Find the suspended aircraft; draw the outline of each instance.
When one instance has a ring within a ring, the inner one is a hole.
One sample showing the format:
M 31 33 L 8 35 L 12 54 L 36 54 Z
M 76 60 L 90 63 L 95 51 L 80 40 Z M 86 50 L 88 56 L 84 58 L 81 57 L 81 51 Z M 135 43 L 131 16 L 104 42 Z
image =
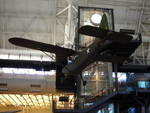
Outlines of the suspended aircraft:
M 11 38 L 10 37 L 9 42 L 15 45 L 29 48 L 47 52 L 54 53 L 56 56 L 56 62 L 57 66 L 56 71 L 56 89 L 65 89 L 70 88 L 68 89 L 74 88 L 76 81 L 76 76 L 82 73 L 82 72 L 86 67 L 92 63 L 97 61 L 112 62 L 120 63 L 125 62 L 130 60 L 129 56 L 130 56 L 139 45 L 139 44 L 134 47 L 134 49 L 128 50 L 120 50 L 123 52 L 121 53 L 125 52 L 125 54 L 121 54 L 117 52 L 118 46 L 117 48 L 115 47 L 114 49 L 114 45 L 117 45 L 125 47 L 129 45 L 130 41 L 134 38 L 132 36 L 125 33 L 112 31 L 113 30 L 109 30 L 107 15 L 104 13 L 99 27 L 89 26 L 82 26 L 78 31 L 80 34 L 87 35 L 95 37 L 93 43 L 86 48 L 81 51 L 82 52 L 71 50 L 73 49 L 64 48 L 56 45 L 52 45 L 27 39 L 16 37 Z M 67 63 L 69 57 L 73 58 L 71 62 Z

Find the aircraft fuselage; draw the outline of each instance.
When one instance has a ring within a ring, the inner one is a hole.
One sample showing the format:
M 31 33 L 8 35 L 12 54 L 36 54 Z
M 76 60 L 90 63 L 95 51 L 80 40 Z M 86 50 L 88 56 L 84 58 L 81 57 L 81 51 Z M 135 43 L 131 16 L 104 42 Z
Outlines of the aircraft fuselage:
M 86 67 L 87 66 L 92 63 L 95 55 L 93 54 L 97 54 L 97 53 L 99 49 L 103 43 L 103 42 L 104 41 L 99 38 L 95 38 L 94 42 L 80 53 L 75 59 L 76 60 L 71 61 L 73 62 L 69 64 L 64 67 L 62 71 L 63 72 L 65 76 L 72 76 L 80 74 Z

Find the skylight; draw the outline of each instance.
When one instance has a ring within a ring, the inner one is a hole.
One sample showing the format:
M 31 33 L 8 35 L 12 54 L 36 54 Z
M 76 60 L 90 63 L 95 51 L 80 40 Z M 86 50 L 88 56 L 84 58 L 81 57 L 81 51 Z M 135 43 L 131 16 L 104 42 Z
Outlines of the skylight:
M 25 68 L 27 69 L 23 68 L 0 68 L 0 72 L 6 74 L 17 74 L 30 75 L 55 75 L 55 70 L 47 71 L 38 71 L 34 69 L 29 69 Z

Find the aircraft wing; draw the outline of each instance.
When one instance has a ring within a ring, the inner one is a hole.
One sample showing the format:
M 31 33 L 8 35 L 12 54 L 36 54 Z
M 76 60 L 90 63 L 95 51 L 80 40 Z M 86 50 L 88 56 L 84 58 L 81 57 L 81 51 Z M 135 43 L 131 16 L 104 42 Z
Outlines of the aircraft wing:
M 121 43 L 115 42 L 111 42 L 100 48 L 97 54 L 95 54 L 94 60 L 97 61 L 112 62 L 117 62 L 130 61 L 131 59 L 129 58 L 131 55 L 141 43 L 141 40 L 133 40 L 127 43 Z
M 126 43 L 130 41 L 130 39 L 131 41 L 133 37 L 124 33 L 112 31 L 105 29 L 91 26 L 87 25 L 86 26 L 82 26 L 79 30 L 78 32 L 81 34 L 92 36 L 97 38 L 101 38 L 103 40 L 110 40 L 115 42 Z
M 23 110 L 15 110 L 17 111 L 12 111 L 0 112 L 1 113 L 16 113 L 21 111 Z
M 62 56 L 63 57 L 65 57 L 73 55 L 73 54 L 76 52 L 71 49 L 65 48 L 58 46 L 53 45 L 40 42 L 30 40 L 16 37 L 12 37 L 14 38 L 11 38 L 10 37 L 9 42 L 15 45 L 24 47 L 33 49 L 47 52 L 54 53 L 55 53 L 58 59 L 59 59 L 59 58 L 63 60 Z

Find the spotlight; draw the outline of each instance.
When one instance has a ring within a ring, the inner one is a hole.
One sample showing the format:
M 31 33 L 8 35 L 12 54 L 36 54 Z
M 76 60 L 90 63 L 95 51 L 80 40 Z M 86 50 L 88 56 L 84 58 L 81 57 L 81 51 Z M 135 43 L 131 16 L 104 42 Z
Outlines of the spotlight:
M 101 21 L 102 17 L 101 15 L 96 13 L 97 14 L 93 14 L 91 17 L 91 19 L 90 19 L 92 24 L 95 25 L 99 25 Z

